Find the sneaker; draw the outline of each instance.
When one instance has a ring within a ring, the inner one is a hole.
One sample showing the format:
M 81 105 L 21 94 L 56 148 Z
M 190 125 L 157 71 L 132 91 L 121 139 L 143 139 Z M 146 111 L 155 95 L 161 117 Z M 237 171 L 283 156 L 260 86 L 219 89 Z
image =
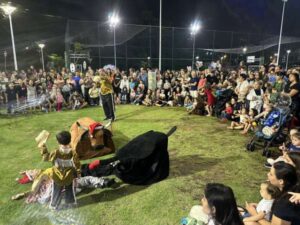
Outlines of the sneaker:
M 102 188 L 108 188 L 115 184 L 116 183 L 115 179 L 104 178 L 104 180 Z
M 268 164 L 273 165 L 275 162 L 275 160 L 271 158 L 268 158 L 267 161 Z
M 267 163 L 266 163 L 263 165 L 267 168 L 271 168 L 273 166 L 271 164 Z
M 105 121 L 110 119 L 106 117 L 102 120 Z

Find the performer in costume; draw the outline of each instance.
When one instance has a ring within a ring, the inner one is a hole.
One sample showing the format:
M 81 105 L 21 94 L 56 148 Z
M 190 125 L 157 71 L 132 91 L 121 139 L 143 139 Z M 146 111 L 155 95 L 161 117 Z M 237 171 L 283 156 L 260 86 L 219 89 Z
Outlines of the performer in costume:
M 54 209 L 57 209 L 62 199 L 62 190 L 65 189 L 65 200 L 66 204 L 76 204 L 76 201 L 74 187 L 74 179 L 80 176 L 80 162 L 77 155 L 75 151 L 73 151 L 70 145 L 71 138 L 71 134 L 67 131 L 63 131 L 55 135 L 59 145 L 59 148 L 54 151 L 49 153 L 45 144 L 41 148 L 41 153 L 44 161 L 50 161 L 53 163 L 53 167 L 46 170 L 49 177 L 53 180 L 50 207 Z
M 113 80 L 111 76 L 103 71 L 101 71 L 100 74 L 100 85 L 101 83 L 100 90 L 101 98 L 104 112 L 106 117 L 104 120 L 109 120 L 107 119 L 114 121 L 115 119 L 115 109 L 113 95 L 113 88 L 112 84 Z

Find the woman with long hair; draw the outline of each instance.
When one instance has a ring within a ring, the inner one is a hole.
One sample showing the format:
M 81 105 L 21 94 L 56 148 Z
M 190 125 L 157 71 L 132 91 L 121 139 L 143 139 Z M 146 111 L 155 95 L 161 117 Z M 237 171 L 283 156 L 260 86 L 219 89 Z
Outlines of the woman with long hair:
M 234 194 L 231 188 L 222 184 L 214 183 L 210 183 L 206 185 L 204 192 L 204 196 L 202 199 L 203 212 L 209 216 L 209 225 L 213 224 L 216 225 L 242 225 L 243 223 L 239 214 Z
M 268 174 L 268 179 L 271 184 L 279 188 L 281 192 L 280 197 L 276 198 L 272 208 L 272 218 L 270 222 L 264 219 L 263 219 L 258 222 L 245 222 L 245 225 L 260 225 L 258 224 L 265 225 L 296 225 L 300 224 L 300 206 L 293 203 L 288 200 L 292 197 L 288 192 L 299 192 L 298 179 L 297 173 L 295 167 L 287 163 L 283 162 L 276 162 L 273 166 Z

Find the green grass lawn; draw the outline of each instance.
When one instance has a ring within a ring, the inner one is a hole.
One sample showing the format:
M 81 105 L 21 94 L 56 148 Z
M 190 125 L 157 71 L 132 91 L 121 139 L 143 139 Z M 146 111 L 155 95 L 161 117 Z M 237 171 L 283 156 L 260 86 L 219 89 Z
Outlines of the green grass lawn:
M 117 106 L 117 120 L 113 125 L 114 140 L 118 148 L 126 144 L 129 140 L 142 133 L 151 130 L 166 132 L 174 125 L 178 126 L 176 133 L 169 138 L 169 149 L 171 165 L 169 178 L 151 186 L 137 186 L 122 184 L 117 189 L 89 190 L 77 196 L 79 205 L 76 209 L 54 212 L 38 204 L 26 205 L 23 200 L 11 201 L 10 197 L 15 194 L 29 189 L 31 184 L 21 185 L 17 184 L 15 179 L 20 171 L 26 169 L 50 167 L 50 164 L 42 161 L 34 139 L 41 130 L 46 129 L 52 133 L 48 143 L 49 149 L 56 148 L 55 133 L 62 130 L 68 130 L 71 124 L 78 118 L 87 116 L 100 121 L 103 117 L 103 112 L 101 108 L 91 108 L 78 111 L 69 111 L 58 113 L 31 115 L 22 117 L 0 118 L 0 147 L 1 151 L 0 198 L 0 224 L 26 224 L 30 225 L 51 224 L 130 225 L 174 225 L 179 224 L 182 217 L 186 216 L 193 205 L 199 204 L 204 185 L 209 182 L 220 182 L 232 187 L 236 196 L 238 203 L 244 205 L 244 201 L 259 201 L 259 183 L 266 179 L 267 170 L 262 167 L 264 160 L 259 152 L 250 153 L 245 151 L 245 145 L 247 138 L 234 131 L 228 131 L 225 124 L 221 124 L 214 118 L 187 115 L 183 108 L 165 108 L 134 106 Z

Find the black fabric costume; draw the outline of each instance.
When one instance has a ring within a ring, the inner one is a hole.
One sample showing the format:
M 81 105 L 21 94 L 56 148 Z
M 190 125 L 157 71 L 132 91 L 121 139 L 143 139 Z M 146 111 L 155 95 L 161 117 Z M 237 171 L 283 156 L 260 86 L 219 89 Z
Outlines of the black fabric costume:
M 118 151 L 117 150 L 116 156 L 105 160 L 101 160 L 100 165 L 96 168 L 90 171 L 88 164 L 84 164 L 81 169 L 82 173 L 82 176 L 95 176 L 100 177 L 114 174 L 125 183 L 136 185 L 149 185 L 167 178 L 169 174 L 169 164 L 168 143 L 168 137 L 176 130 L 176 126 L 170 130 L 168 134 L 153 131 L 149 131 L 137 137 L 132 140 Z

